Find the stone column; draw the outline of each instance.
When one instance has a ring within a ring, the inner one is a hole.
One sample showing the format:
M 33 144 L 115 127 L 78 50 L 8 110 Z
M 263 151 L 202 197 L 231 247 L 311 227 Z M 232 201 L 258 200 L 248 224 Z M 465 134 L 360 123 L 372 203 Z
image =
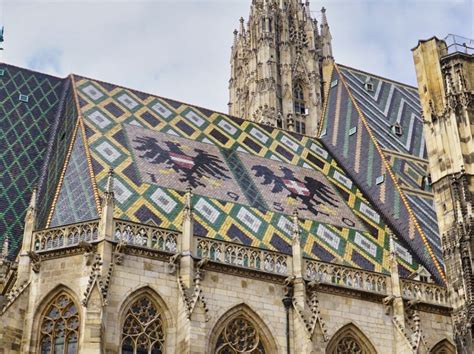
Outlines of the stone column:
M 412 351 L 411 347 L 405 334 L 406 325 L 405 322 L 405 310 L 403 300 L 401 294 L 401 285 L 399 276 L 397 256 L 395 248 L 395 242 L 392 234 L 390 237 L 390 252 L 391 278 L 391 292 L 393 316 L 394 325 L 399 328 L 394 328 L 394 345 L 395 353 L 400 354 L 411 353 Z
M 113 248 L 114 222 L 113 216 L 114 212 L 114 173 L 111 168 L 108 174 L 108 178 L 106 190 L 102 199 L 102 206 L 101 217 L 99 223 L 97 251 L 96 257 L 101 257 L 95 262 L 100 262 L 100 266 L 99 276 L 102 281 L 101 285 L 97 283 L 92 288 L 91 293 L 83 311 L 84 317 L 82 333 L 81 353 L 102 353 L 105 342 L 105 326 L 107 315 L 106 299 L 104 297 L 107 293 L 108 288 L 110 279 L 107 280 L 108 272 L 111 271 L 113 255 Z M 94 263 L 92 267 L 87 265 L 87 272 L 93 271 Z
M 33 190 L 29 206 L 26 213 L 24 230 L 21 250 L 18 259 L 18 272 L 16 284 L 20 285 L 24 283 L 30 279 L 31 265 L 31 257 L 35 257 L 35 255 L 31 253 L 34 249 L 33 233 L 36 227 L 37 217 L 36 201 L 37 195 L 37 190 L 36 186 Z M 2 251 L 6 252 L 6 256 L 8 256 L 8 246 L 6 247 L 4 246 Z
M 303 277 L 304 266 L 303 253 L 300 236 L 298 212 L 296 209 L 293 214 L 292 254 L 293 282 L 293 300 L 294 306 L 298 306 L 302 311 L 303 316 L 306 311 L 304 311 L 307 306 L 306 301 L 306 288 L 305 281 Z M 297 308 L 292 308 L 293 317 L 293 341 L 292 346 L 296 353 L 311 353 L 313 349 L 312 346 L 312 342 L 302 318 Z

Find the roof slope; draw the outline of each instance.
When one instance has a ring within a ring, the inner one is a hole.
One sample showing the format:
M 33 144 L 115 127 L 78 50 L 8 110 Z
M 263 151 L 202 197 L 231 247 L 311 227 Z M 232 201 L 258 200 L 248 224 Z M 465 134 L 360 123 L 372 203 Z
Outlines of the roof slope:
M 1 149 L 0 164 L 0 245 L 7 236 L 10 241 L 9 255 L 16 254 L 22 237 L 24 220 L 33 187 L 39 183 L 44 160 L 48 147 L 48 142 L 53 134 L 57 112 L 60 106 L 62 92 L 64 88 L 64 81 L 57 78 L 8 65 L 0 64 L 0 145 Z M 20 94 L 27 95 L 27 102 L 20 101 Z
M 340 70 L 358 106 L 366 118 L 372 132 L 397 178 L 397 182 L 403 191 L 416 217 L 421 228 L 428 239 L 437 258 L 442 262 L 442 253 L 433 196 L 430 185 L 423 179 L 429 175 L 427 155 L 423 132 L 423 122 L 417 88 L 394 82 L 348 67 L 340 66 Z M 373 89 L 370 93 L 365 86 L 366 83 L 372 83 Z M 393 128 L 397 123 L 401 129 L 398 135 Z
M 287 253 L 291 253 L 291 219 L 288 215 L 296 208 L 300 210 L 303 243 L 307 257 L 344 263 L 352 266 L 380 272 L 388 272 L 388 230 L 382 219 L 331 156 L 317 140 L 224 115 L 219 113 L 82 77 L 74 77 L 74 86 L 80 114 L 79 126 L 83 127 L 87 141 L 85 152 L 92 177 L 90 181 L 95 197 L 104 192 L 109 168 L 115 169 L 116 217 L 178 230 L 181 226 L 184 191 L 189 184 L 193 187 L 196 219 L 195 231 L 198 235 L 228 240 L 266 249 L 278 250 Z M 81 187 L 87 179 L 65 177 L 57 193 L 65 195 L 65 190 L 87 190 Z M 401 263 L 407 274 L 418 269 L 417 260 L 400 244 Z M 58 201 L 54 206 L 54 216 L 61 210 L 61 220 L 81 221 L 71 208 L 69 213 Z M 94 213 L 90 198 L 85 204 L 87 213 Z M 74 147 L 69 161 L 78 160 Z M 95 208 L 100 209 L 97 196 Z
M 42 150 L 43 175 L 31 183 L 39 183 L 40 228 L 97 218 L 100 213 L 99 195 L 104 192 L 109 168 L 115 169 L 116 217 L 172 229 L 181 230 L 184 190 L 191 184 L 194 192 L 195 232 L 199 235 L 287 253 L 291 252 L 291 214 L 296 207 L 301 217 L 302 239 L 306 256 L 384 273 L 389 273 L 389 229 L 379 208 L 380 200 L 368 202 L 372 190 L 359 191 L 360 180 L 351 177 L 353 166 L 344 162 L 346 168 L 342 168 L 334 158 L 341 159 L 337 150 L 333 154 L 316 139 L 253 123 L 194 106 L 82 77 L 72 76 L 62 81 L 61 96 L 51 106 L 56 112 L 51 124 L 49 142 Z M 419 259 L 439 279 L 435 265 L 427 258 L 413 250 L 418 244 L 408 238 L 397 243 L 401 271 L 407 275 L 419 269 Z M 400 202 L 393 205 L 391 210 L 403 216 L 405 210 Z M 387 185 L 385 197 L 397 199 L 392 187 Z M 378 168 L 382 168 L 374 151 L 368 151 Z M 413 235 L 413 230 L 395 229 L 397 234 Z M 348 142 L 341 135 L 340 145 L 349 150 Z M 41 74 L 28 72 L 29 77 L 42 78 Z M 16 246 L 21 240 L 21 233 L 16 233 Z M 339 104 L 327 106 L 331 113 Z M 16 199 L 20 193 L 17 189 L 13 195 Z M 8 127 L 15 124 L 10 118 Z M 338 96 L 331 92 L 331 100 Z
M 343 167 L 349 172 L 360 187 L 370 198 L 399 236 L 403 237 L 429 270 L 440 278 L 442 274 L 442 256 L 431 192 L 420 189 L 422 177 L 427 174 L 428 163 L 424 158 L 426 154 L 422 134 L 422 122 L 419 116 L 420 108 L 415 89 L 378 78 L 356 70 L 336 65 L 329 88 L 327 108 L 320 139 Z M 397 123 L 401 125 L 403 134 L 399 136 L 392 131 L 392 126 Z M 368 90 L 363 86 L 368 82 L 373 85 L 373 91 Z

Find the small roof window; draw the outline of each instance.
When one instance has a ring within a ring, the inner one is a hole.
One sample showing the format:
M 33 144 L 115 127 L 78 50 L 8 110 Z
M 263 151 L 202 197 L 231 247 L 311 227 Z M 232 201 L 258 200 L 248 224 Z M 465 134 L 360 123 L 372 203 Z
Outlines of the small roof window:
M 385 180 L 385 174 L 381 175 L 376 178 L 376 184 L 378 185 L 382 184 Z
M 349 137 L 350 136 L 354 135 L 357 131 L 357 127 L 354 127 L 350 129 L 348 135 L 349 133 Z
M 4 76 L 5 72 L 5 69 L 0 69 L 0 76 Z
M 391 128 L 393 133 L 398 136 L 402 136 L 403 134 L 403 130 L 400 124 L 398 122 L 391 126 Z
M 20 93 L 19 96 L 19 101 L 27 103 L 29 101 L 29 97 L 30 96 L 26 95 Z
M 369 77 L 368 77 L 365 82 L 364 85 L 365 90 L 369 92 L 373 92 L 374 90 L 374 86 L 371 78 Z

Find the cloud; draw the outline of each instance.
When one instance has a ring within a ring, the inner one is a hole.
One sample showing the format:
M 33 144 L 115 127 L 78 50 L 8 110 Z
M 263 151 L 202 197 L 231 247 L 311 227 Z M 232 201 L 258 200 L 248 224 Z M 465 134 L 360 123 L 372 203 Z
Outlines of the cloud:
M 69 72 L 87 76 L 221 111 L 227 112 L 230 49 L 233 38 L 232 32 L 241 16 L 248 16 L 251 0 L 227 1 L 182 0 L 178 1 L 114 1 L 20 0 L 0 2 L 0 22 L 5 25 L 5 48 L 2 61 L 65 77 Z M 338 62 L 415 85 L 415 76 L 410 49 L 416 45 L 418 40 L 436 35 L 442 37 L 453 32 L 473 37 L 473 1 L 414 1 L 323 0 L 311 2 L 316 17 L 321 6 L 326 6 L 333 37 L 334 54 Z

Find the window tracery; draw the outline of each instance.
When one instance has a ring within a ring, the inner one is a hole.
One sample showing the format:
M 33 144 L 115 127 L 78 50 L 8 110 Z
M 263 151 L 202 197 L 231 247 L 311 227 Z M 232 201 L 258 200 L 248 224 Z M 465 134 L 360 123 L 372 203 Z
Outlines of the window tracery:
M 127 311 L 122 331 L 121 354 L 161 354 L 164 348 L 165 336 L 162 316 L 153 302 L 146 296 L 142 296 L 132 304 Z
M 359 344 L 355 339 L 355 338 L 348 336 L 350 337 L 345 337 L 341 339 L 337 345 L 336 349 L 335 354 L 362 354 L 363 352 Z
M 376 350 L 370 342 L 368 338 L 353 324 L 348 324 L 339 330 L 332 338 L 327 347 L 326 352 L 328 354 L 376 354 Z
M 301 82 L 297 82 L 294 87 L 293 92 L 293 98 L 295 118 L 294 120 L 295 130 L 297 133 L 306 134 L 306 125 L 305 118 L 307 114 L 306 102 L 305 100 L 304 89 Z
M 259 332 L 252 323 L 242 316 L 239 316 L 228 321 L 218 338 L 215 351 L 216 354 L 227 354 L 248 353 L 263 354 L 267 353 L 261 340 Z
M 67 294 L 63 293 L 55 298 L 49 306 L 47 311 L 42 319 L 40 329 L 40 354 L 73 354 L 78 353 L 78 346 L 79 328 L 80 320 L 77 307 L 73 300 Z

